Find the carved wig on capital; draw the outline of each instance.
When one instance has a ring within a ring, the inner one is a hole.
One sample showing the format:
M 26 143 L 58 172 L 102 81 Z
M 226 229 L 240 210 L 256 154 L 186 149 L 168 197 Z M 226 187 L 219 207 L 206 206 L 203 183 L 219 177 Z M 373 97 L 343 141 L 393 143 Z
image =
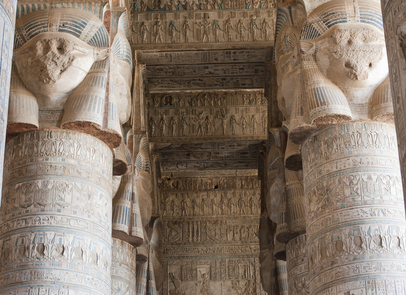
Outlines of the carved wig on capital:
M 115 89 L 116 79 L 109 81 L 111 76 L 115 76 L 113 71 L 117 68 L 114 55 L 109 53 L 109 35 L 101 20 L 94 15 L 84 10 L 72 8 L 51 8 L 32 12 L 18 19 L 16 23 L 14 62 L 11 84 L 8 126 L 8 134 L 14 134 L 40 128 L 63 128 L 83 131 L 101 139 L 112 148 L 120 146 L 122 135 L 120 120 L 125 121 L 129 118 L 127 96 L 124 101 L 116 101 L 118 96 Z M 120 42 L 122 48 L 128 45 Z M 129 67 L 133 66 L 130 59 Z
M 378 1 L 361 0 L 357 1 L 341 0 L 333 0 L 321 5 L 311 12 L 300 33 L 302 94 L 292 106 L 291 121 L 295 121 L 295 126 L 289 130 L 289 139 L 299 144 L 309 136 L 302 131 L 308 127 L 310 131 L 314 131 L 329 124 L 357 119 L 387 121 L 393 119 L 393 111 L 388 76 L 388 68 L 380 4 Z M 298 119 L 297 109 L 302 110 L 300 114 L 309 114 Z

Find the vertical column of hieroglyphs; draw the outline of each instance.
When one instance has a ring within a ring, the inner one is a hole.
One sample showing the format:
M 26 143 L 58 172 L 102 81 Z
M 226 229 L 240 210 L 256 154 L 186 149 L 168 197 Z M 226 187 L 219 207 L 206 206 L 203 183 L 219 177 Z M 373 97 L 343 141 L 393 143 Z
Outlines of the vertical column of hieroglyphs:
M 121 125 L 129 119 L 131 68 L 131 53 L 125 35 L 119 34 L 110 47 L 108 32 L 104 26 L 98 9 L 85 11 L 83 6 L 71 6 L 79 8 L 48 8 L 44 5 L 32 12 L 21 13 L 16 23 L 16 32 L 12 81 L 11 85 L 9 117 L 7 132 L 11 139 L 7 145 L 2 204 L 0 214 L 0 287 L 0 294 L 46 293 L 51 294 L 111 294 L 112 192 L 113 154 L 111 150 L 118 147 L 122 141 Z M 116 260 L 123 258 L 115 255 Z
M 405 226 L 403 197 L 397 151 L 396 135 L 393 123 L 388 77 L 388 69 L 380 5 L 378 1 L 350 1 L 332 0 L 319 5 L 308 16 L 300 31 L 300 60 L 301 93 L 293 103 L 290 120 L 289 139 L 296 144 L 301 144 L 306 219 L 307 251 L 309 262 L 309 294 L 374 294 L 382 292 L 389 294 L 403 293 L 406 279 L 404 253 L 406 249 L 404 245 Z
M 406 156 L 404 143 L 406 139 L 406 122 L 403 115 L 406 109 L 406 101 L 405 97 L 406 91 L 406 85 L 404 78 L 406 74 L 405 70 L 406 56 L 406 23 L 405 21 L 406 5 L 403 1 L 395 0 L 389 1 L 387 0 L 382 2 L 381 0 L 386 40 L 386 45 L 388 56 L 390 79 L 397 134 L 399 145 L 399 154 L 401 166 L 403 185 L 405 191 L 406 179 Z

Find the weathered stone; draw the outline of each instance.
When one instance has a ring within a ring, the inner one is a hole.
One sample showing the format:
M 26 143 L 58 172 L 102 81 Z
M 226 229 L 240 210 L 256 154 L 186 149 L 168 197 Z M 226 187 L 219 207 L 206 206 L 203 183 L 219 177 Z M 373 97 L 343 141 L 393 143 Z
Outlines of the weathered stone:
M 306 218 L 310 281 L 310 294 L 327 294 L 359 290 L 365 293 L 382 288 L 388 293 L 396 293 L 403 285 L 406 277 L 404 271 L 404 253 L 406 249 L 403 242 L 406 228 L 404 207 L 395 129 L 393 125 L 376 122 L 348 122 L 329 127 L 308 139 L 302 147 L 303 159 L 304 186 L 306 199 Z M 390 284 L 394 278 L 400 283 L 395 285 Z
M 2 204 L 0 214 L 0 249 L 1 253 L 0 282 L 0 294 L 22 294 L 44 290 L 50 293 L 67 292 L 86 294 L 110 294 L 111 238 L 111 202 L 112 154 L 109 148 L 101 141 L 89 135 L 69 131 L 55 130 L 42 130 L 23 133 L 12 140 L 7 144 Z
M 129 295 L 136 295 L 136 249 L 131 245 L 125 242 L 118 239 L 112 238 L 112 254 L 111 277 L 111 294 L 114 295 L 128 294 Z
M 386 1 L 381 1 L 383 13 L 383 21 L 385 30 L 386 46 L 388 53 L 388 57 L 390 77 L 391 88 L 393 96 L 393 101 L 397 134 L 399 146 L 399 157 L 401 165 L 403 188 L 406 192 L 406 156 L 404 143 L 406 134 L 405 130 L 406 126 L 406 122 L 404 118 L 404 111 L 406 107 L 405 102 L 405 93 L 406 85 L 404 77 L 405 77 L 406 40 L 406 25 L 404 15 L 406 11 L 405 3 L 402 1 L 396 0 Z
M 309 271 L 307 253 L 306 235 L 304 234 L 293 239 L 286 245 L 287 255 L 287 261 L 288 283 L 289 289 L 288 291 L 290 295 L 309 294 Z
M 259 248 L 257 235 L 260 212 L 260 183 L 255 175 L 234 177 L 188 177 L 168 178 L 164 179 L 162 185 L 161 206 L 163 214 L 163 246 L 165 275 L 163 289 L 163 294 L 171 294 L 175 292 L 210 294 L 215 294 L 228 292 L 232 294 L 260 294 L 261 290 L 259 254 Z
M 288 280 L 287 265 L 286 261 L 280 260 L 276 260 L 276 264 L 278 281 L 279 290 L 279 294 L 283 295 L 287 295 L 288 293 Z

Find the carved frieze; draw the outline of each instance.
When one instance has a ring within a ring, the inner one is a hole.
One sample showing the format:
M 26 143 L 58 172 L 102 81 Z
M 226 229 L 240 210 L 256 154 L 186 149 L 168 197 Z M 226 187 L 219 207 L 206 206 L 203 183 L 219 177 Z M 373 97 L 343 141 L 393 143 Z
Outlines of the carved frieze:
M 250 0 L 246 1 L 232 0 L 219 0 L 213 1 L 205 0 L 177 1 L 171 0 L 164 2 L 165 1 L 142 0 L 133 0 L 131 10 L 133 14 L 143 12 L 147 12 L 151 13 L 156 12 L 190 11 L 199 11 L 216 10 L 218 11 L 234 9 L 245 10 L 269 9 L 275 7 L 275 0 Z
M 242 42 L 256 44 L 272 44 L 274 37 L 276 13 L 275 8 L 263 9 L 231 11 L 230 10 L 201 12 L 197 11 L 183 12 L 173 11 L 164 13 L 162 12 L 152 14 L 148 13 L 143 13 L 133 14 L 131 42 L 137 46 L 137 50 L 156 49 L 157 47 L 170 46 L 174 48 L 205 46 L 209 48 L 223 48 L 231 44 L 236 45 Z
M 158 150 L 161 164 L 161 169 L 163 172 L 180 171 L 196 171 L 213 170 L 221 171 L 229 170 L 231 172 L 236 170 L 243 171 L 249 169 L 257 170 L 259 150 L 261 145 L 258 141 L 241 141 L 236 142 L 224 141 L 206 142 L 202 143 L 179 143 L 170 145 Z
M 138 61 L 151 65 L 187 65 L 210 64 L 248 63 L 265 63 L 269 50 L 266 48 L 259 48 L 257 49 L 213 50 L 201 51 L 196 51 L 192 50 L 188 51 L 154 52 L 137 52 L 137 57 Z M 153 73 L 149 73 L 150 76 Z
M 265 139 L 267 135 L 266 131 L 267 125 L 267 100 L 264 96 L 262 91 L 226 91 L 224 92 L 197 92 L 160 94 L 156 93 L 151 95 L 151 99 L 148 104 L 149 108 L 149 130 L 151 137 L 151 141 L 169 141 L 191 139 L 216 139 L 233 138 L 256 139 Z

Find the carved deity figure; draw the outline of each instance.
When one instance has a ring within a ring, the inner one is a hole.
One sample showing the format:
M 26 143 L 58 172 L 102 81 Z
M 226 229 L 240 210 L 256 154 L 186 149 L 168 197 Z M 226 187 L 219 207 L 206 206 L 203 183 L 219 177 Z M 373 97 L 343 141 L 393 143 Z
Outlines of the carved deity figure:
M 152 116 L 151 115 L 149 122 L 149 131 L 152 133 L 150 133 L 152 137 L 156 136 L 156 127 L 158 127 L 157 123 L 156 122 L 154 117 Z
M 256 21 L 256 17 L 254 15 L 251 19 L 250 26 L 250 30 L 253 40 L 253 41 L 257 41 L 257 31 L 261 31 L 261 27 L 260 29 Z
M 364 1 L 359 1 L 349 4 L 358 16 L 354 17 L 349 11 L 341 14 L 336 13 L 336 5 L 340 5 L 338 0 L 334 0 L 320 6 L 310 14 L 301 31 L 300 38 L 300 46 L 296 37 L 298 33 L 288 26 L 283 42 L 292 44 L 290 51 L 282 55 L 282 64 L 287 60 L 284 56 L 290 55 L 301 64 L 302 94 L 295 102 L 287 101 L 286 97 L 299 97 L 299 95 L 286 95 L 284 100 L 287 109 L 288 104 L 292 106 L 290 117 L 291 124 L 289 138 L 299 144 L 313 132 L 324 125 L 360 119 L 365 120 L 391 121 L 393 117 L 392 105 L 389 88 L 388 71 L 388 64 L 384 39 L 382 22 L 366 16 L 370 14 L 379 15 L 379 6 L 375 2 L 369 5 Z M 294 71 L 285 66 L 286 75 L 294 75 Z M 316 33 L 311 33 L 316 28 L 324 27 Z M 298 88 L 289 86 L 287 81 L 286 88 Z M 334 22 L 328 15 L 334 15 Z M 298 114 L 300 108 L 304 115 Z M 300 50 L 301 56 L 297 57 Z M 292 80 L 298 80 L 296 76 Z
M 211 24 L 210 23 L 207 18 L 204 18 L 204 19 L 202 22 L 196 23 L 201 29 L 201 42 L 208 42 L 210 41 L 209 37 Z
M 255 114 L 251 116 L 251 122 L 253 134 L 256 134 L 257 132 L 257 124 L 259 124 L 258 120 L 257 119 Z
M 132 66 L 131 49 L 125 33 L 126 27 L 126 13 L 121 16 L 118 23 L 118 31 L 111 45 L 109 43 L 109 35 L 102 22 L 94 15 L 81 9 L 69 8 L 54 8 L 35 11 L 25 15 L 16 21 L 16 38 L 14 54 L 14 68 L 11 80 L 9 117 L 8 124 L 8 133 L 15 133 L 46 127 L 79 130 L 93 135 L 105 141 L 109 146 L 114 148 L 120 145 L 122 138 L 121 125 L 129 119 L 131 109 L 129 105 L 131 100 Z M 109 116 L 105 119 L 104 103 L 106 96 L 106 85 L 109 85 Z M 83 29 L 87 34 L 77 35 L 76 23 L 83 23 Z M 40 115 L 44 111 L 52 117 L 45 122 Z M 100 106 L 89 110 L 88 105 Z M 18 106 L 24 106 L 24 112 L 22 113 Z M 109 80 L 109 84 L 94 81 L 104 81 Z M 109 45 L 112 49 L 110 55 L 108 50 Z
M 265 41 L 269 41 L 271 37 L 273 32 L 272 31 L 272 27 L 269 23 L 267 18 L 265 18 L 262 24 L 262 33 L 263 31 Z
M 205 120 L 204 120 L 206 132 L 206 135 L 211 135 L 212 131 L 211 127 L 215 125 L 213 123 L 209 116 L 206 116 Z
M 147 22 L 144 21 L 141 26 L 140 28 L 141 34 L 142 43 L 145 44 L 147 43 L 147 35 L 150 31 L 148 27 Z
M 169 34 L 171 38 L 171 42 L 174 43 L 176 43 L 176 33 L 180 33 L 180 31 L 178 30 L 176 25 L 174 21 L 171 21 L 169 27 Z
M 155 43 L 163 43 L 164 37 L 163 38 L 164 30 L 162 23 L 160 19 L 157 19 L 156 23 L 155 23 L 154 27 Z
M 236 135 L 237 131 L 236 130 L 236 125 L 240 125 L 237 121 L 235 117 L 235 115 L 231 115 L 230 120 L 230 124 L 232 131 L 232 135 Z
M 240 18 L 237 24 L 237 29 L 240 41 L 244 41 L 244 38 L 245 32 L 247 29 L 242 19 Z
M 178 123 L 176 118 L 174 117 L 172 117 L 170 123 L 170 125 L 172 133 L 172 137 L 175 137 L 176 135 Z
M 198 114 L 197 118 L 193 118 L 194 120 L 197 124 L 197 130 L 196 132 L 197 136 L 202 136 L 204 135 L 203 130 L 203 125 L 205 122 L 205 120 L 203 116 L 203 112 L 199 113 L 201 114 Z
M 185 39 L 185 43 L 188 43 L 189 41 L 189 32 L 193 32 L 190 26 L 189 20 L 187 19 L 185 19 L 183 26 L 184 37 Z
M 201 272 L 202 282 L 200 290 L 200 294 L 203 295 L 212 295 L 212 294 L 209 287 L 209 278 L 207 273 L 202 273 Z

